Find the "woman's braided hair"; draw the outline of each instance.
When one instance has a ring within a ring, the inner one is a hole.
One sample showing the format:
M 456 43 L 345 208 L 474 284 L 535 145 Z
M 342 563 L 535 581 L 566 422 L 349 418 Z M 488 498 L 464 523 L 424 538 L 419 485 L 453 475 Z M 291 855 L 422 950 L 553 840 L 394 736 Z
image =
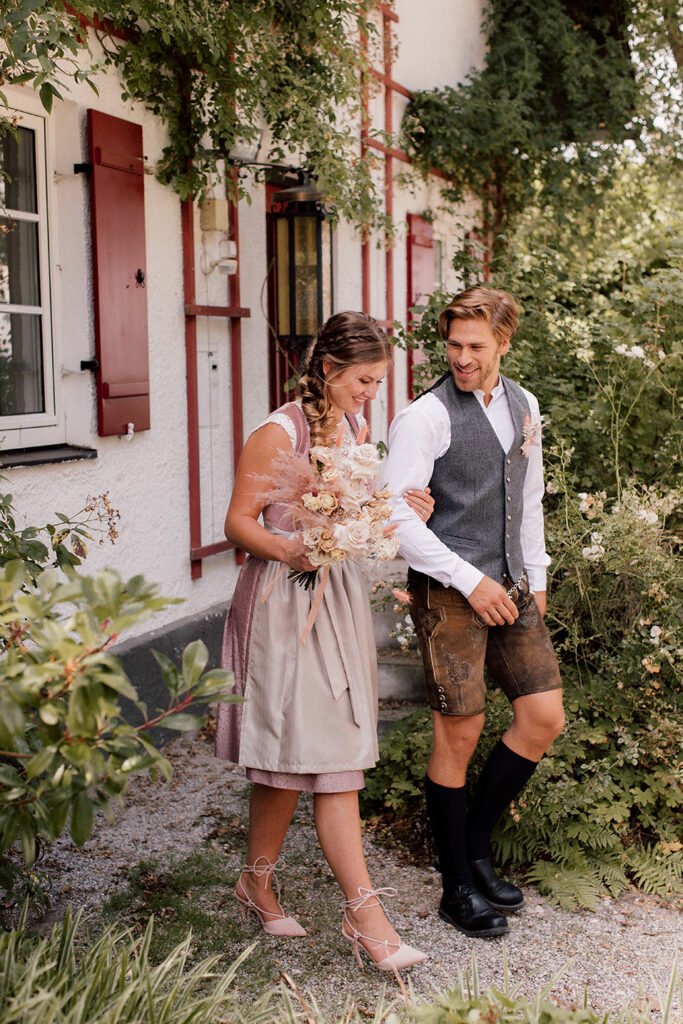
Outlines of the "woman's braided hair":
M 332 315 L 319 330 L 309 350 L 300 382 L 302 408 L 309 426 L 312 446 L 333 444 L 336 427 L 333 405 L 330 397 L 328 385 L 349 366 L 365 363 L 374 363 L 391 358 L 391 348 L 385 333 L 368 314 L 348 311 Z M 326 377 L 322 363 L 332 364 Z

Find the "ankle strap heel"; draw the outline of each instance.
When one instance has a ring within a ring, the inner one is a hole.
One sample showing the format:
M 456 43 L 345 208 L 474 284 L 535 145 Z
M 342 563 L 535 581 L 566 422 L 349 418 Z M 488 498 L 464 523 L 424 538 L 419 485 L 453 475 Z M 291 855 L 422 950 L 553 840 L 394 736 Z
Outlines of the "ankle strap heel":
M 391 971 L 398 976 L 398 972 L 409 968 L 427 959 L 427 954 L 398 940 L 378 939 L 360 932 L 348 917 L 348 911 L 355 913 L 364 909 L 369 909 L 379 906 L 385 909 L 381 896 L 393 896 L 398 893 L 394 888 L 388 887 L 373 889 L 359 887 L 358 896 L 344 902 L 344 909 L 341 929 L 343 937 L 352 944 L 352 949 L 362 970 L 363 965 L 360 953 L 361 947 L 369 959 L 372 966 L 381 971 Z M 384 952 L 384 957 L 377 961 L 371 954 L 369 946 Z
M 282 937 L 299 937 L 308 934 L 295 918 L 285 915 L 280 905 L 281 886 L 276 873 L 276 868 L 283 868 L 283 862 L 279 860 L 273 863 L 269 862 L 266 857 L 257 857 L 253 863 L 244 865 L 234 891 L 235 896 L 241 906 L 241 911 L 244 918 L 250 911 L 258 918 L 265 932 L 272 935 Z M 242 880 L 243 874 L 251 874 L 258 878 L 271 876 L 275 886 L 275 892 L 279 913 L 267 910 L 257 905 L 245 889 Z

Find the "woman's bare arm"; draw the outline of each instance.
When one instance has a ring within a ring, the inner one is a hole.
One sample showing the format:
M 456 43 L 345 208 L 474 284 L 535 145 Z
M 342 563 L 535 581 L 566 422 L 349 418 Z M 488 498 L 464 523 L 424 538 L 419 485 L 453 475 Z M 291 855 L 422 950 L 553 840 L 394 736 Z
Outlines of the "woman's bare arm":
M 300 535 L 282 537 L 267 530 L 258 519 L 266 504 L 262 495 L 265 487 L 262 478 L 273 475 L 275 458 L 278 453 L 291 451 L 291 445 L 285 430 L 277 424 L 269 423 L 257 430 L 248 438 L 239 461 L 235 484 L 225 521 L 225 536 L 236 546 L 259 558 L 284 562 L 294 568 L 307 570 L 313 568 L 304 555 Z

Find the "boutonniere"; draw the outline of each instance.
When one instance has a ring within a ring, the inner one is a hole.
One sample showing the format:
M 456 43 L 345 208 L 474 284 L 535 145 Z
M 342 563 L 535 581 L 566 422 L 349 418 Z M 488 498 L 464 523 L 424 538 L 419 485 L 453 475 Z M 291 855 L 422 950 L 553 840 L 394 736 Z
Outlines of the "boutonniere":
M 542 426 L 542 418 L 533 420 L 533 422 L 528 414 L 524 419 L 522 429 L 522 433 L 524 440 L 520 450 L 522 454 L 525 458 L 529 458 L 531 447 L 540 443 L 540 439 Z

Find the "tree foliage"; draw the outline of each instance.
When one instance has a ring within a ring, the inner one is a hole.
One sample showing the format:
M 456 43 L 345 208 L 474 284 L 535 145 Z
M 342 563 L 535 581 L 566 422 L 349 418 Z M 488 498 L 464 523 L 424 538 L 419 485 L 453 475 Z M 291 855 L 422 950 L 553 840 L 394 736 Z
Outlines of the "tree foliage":
M 483 25 L 489 42 L 485 64 L 459 85 L 415 93 L 404 122 L 405 144 L 424 173 L 435 166 L 450 178 L 443 195 L 454 202 L 473 191 L 483 202 L 483 227 L 498 243 L 498 235 L 534 196 L 540 182 L 550 202 L 567 175 L 581 176 L 588 190 L 612 178 L 612 168 L 625 138 L 632 138 L 634 147 L 643 147 L 657 137 L 663 147 L 669 141 L 661 113 L 673 114 L 678 102 L 671 82 L 677 77 L 669 56 L 681 37 L 675 26 L 681 3 L 669 0 L 663 13 L 662 5 L 648 0 L 622 0 L 618 3 L 597 4 L 576 0 L 549 0 L 541 5 L 533 0 L 489 0 Z
M 234 143 L 254 142 L 265 128 L 270 138 L 261 159 L 302 166 L 318 176 L 325 193 L 353 223 L 367 222 L 376 214 L 369 159 L 360 159 L 354 115 L 358 112 L 360 75 L 366 70 L 366 60 L 358 43 L 358 31 L 373 32 L 366 15 L 369 4 L 343 0 L 322 4 L 314 0 L 264 0 L 256 4 L 243 0 L 189 0 L 185 3 L 160 3 L 155 0 L 102 1 L 96 5 L 96 33 L 105 53 L 96 63 L 88 62 L 89 36 L 83 24 L 94 19 L 95 5 L 83 1 L 48 3 L 38 0 L 3 0 L 8 9 L 0 53 L 0 79 L 8 84 L 32 83 L 49 111 L 54 98 L 62 98 L 69 76 L 96 86 L 96 75 L 103 65 L 114 65 L 122 76 L 123 96 L 140 102 L 165 122 L 170 137 L 156 172 L 162 181 L 172 183 L 181 196 L 196 195 L 210 183 Z

